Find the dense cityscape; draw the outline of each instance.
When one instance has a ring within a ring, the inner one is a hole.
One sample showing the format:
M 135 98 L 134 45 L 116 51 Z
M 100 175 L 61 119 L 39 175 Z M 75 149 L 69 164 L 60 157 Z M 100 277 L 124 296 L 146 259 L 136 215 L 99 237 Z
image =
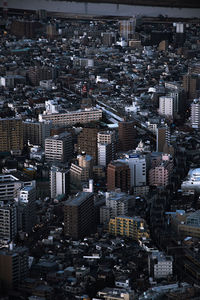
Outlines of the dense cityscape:
M 0 300 L 26 299 L 31 300 L 84 300 L 115 300 L 174 299 L 195 300 L 200 299 L 200 23 L 198 18 L 176 19 L 161 15 L 155 18 L 148 16 L 119 17 L 59 15 L 43 10 L 19 10 L 7 8 L 6 1 L 0 12 Z

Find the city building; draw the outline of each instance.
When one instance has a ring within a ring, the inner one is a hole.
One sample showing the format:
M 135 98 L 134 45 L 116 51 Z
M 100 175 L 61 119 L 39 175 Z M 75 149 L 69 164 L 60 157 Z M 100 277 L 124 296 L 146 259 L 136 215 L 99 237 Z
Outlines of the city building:
M 155 166 L 152 167 L 149 171 L 149 185 L 152 186 L 167 186 L 170 182 L 170 177 L 172 173 L 173 169 L 173 160 L 170 154 L 163 154 L 160 162 L 159 159 Z
M 155 279 L 165 278 L 169 277 L 173 275 L 173 260 L 172 256 L 164 256 L 166 255 L 162 252 L 158 251 L 153 251 L 148 257 L 148 265 L 149 275 Z
M 78 153 L 80 154 L 83 152 L 84 152 L 92 157 L 95 165 L 97 162 L 97 135 L 99 131 L 99 129 L 98 128 L 94 128 L 86 127 L 87 128 L 83 128 L 79 135 L 78 134 L 77 148 Z
M 70 191 L 70 173 L 69 169 L 65 168 L 61 168 L 54 166 L 52 166 L 50 172 L 50 190 L 51 198 L 55 198 L 60 195 L 68 195 Z
M 88 123 L 92 121 L 99 121 L 102 117 L 102 110 L 98 109 L 91 109 L 87 110 L 81 110 L 68 112 L 62 113 L 45 114 L 39 115 L 39 121 L 45 120 L 49 120 L 52 121 L 53 125 L 60 125 L 58 126 L 67 125 L 73 125 L 78 123 L 85 124 L 83 123 Z
M 109 163 L 107 169 L 107 190 L 109 191 L 113 191 L 117 188 L 120 188 L 122 192 L 128 192 L 130 189 L 130 170 L 129 166 L 125 163 L 117 161 L 112 161 L 114 162 Z
M 134 127 L 134 122 L 132 121 L 124 121 L 118 123 L 119 127 L 118 129 L 119 137 L 119 150 L 124 151 L 126 151 L 134 149 L 136 134 L 136 130 Z
M 118 235 L 129 237 L 135 240 L 137 240 L 149 238 L 149 234 L 146 225 L 145 220 L 139 217 L 137 217 L 119 216 L 109 220 L 109 233 L 117 236 Z
M 35 180 L 31 180 L 20 175 L 21 174 L 16 173 L 15 176 L 11 174 L 0 174 L 0 201 L 4 201 L 13 200 L 13 199 L 18 197 L 21 189 L 26 186 L 30 186 L 34 187 L 37 185 L 36 184 Z
M 17 233 L 17 208 L 15 203 L 11 201 L 5 204 L 3 201 L 0 201 L 0 244 L 5 244 L 12 241 L 16 237 Z
M 36 218 L 36 191 L 35 187 L 30 186 L 26 186 L 20 190 L 20 194 L 18 200 L 18 205 L 17 209 L 18 213 L 18 230 L 22 230 L 22 231 L 27 233 L 31 233 L 32 229 L 36 223 L 37 219 Z
M 193 73 L 191 69 L 190 72 L 187 74 L 183 75 L 183 87 L 185 91 L 186 92 L 189 99 L 193 99 L 197 97 L 197 92 L 200 88 L 200 78 L 199 73 Z
M 165 145 L 167 144 L 168 146 L 170 143 L 170 132 L 168 126 L 161 126 L 157 128 L 156 135 L 156 151 L 159 152 L 164 152 L 163 150 Z
M 125 154 L 125 157 L 122 159 L 118 160 L 128 165 L 130 170 L 130 185 L 131 187 L 142 186 L 146 186 L 146 158 L 144 155 L 140 155 L 136 153 L 132 153 L 130 154 Z
M 200 99 L 194 99 L 192 104 L 191 105 L 191 126 L 196 129 L 199 129 L 200 127 Z
M 0 250 L 0 280 L 2 284 L 2 291 L 5 292 L 11 291 L 12 289 L 17 287 L 21 281 L 22 281 L 27 277 L 28 273 L 28 249 L 24 247 L 17 247 L 13 249 L 11 248 L 13 247 L 11 244 L 10 249 L 3 250 L 5 249 Z
M 128 215 L 128 209 L 129 205 L 133 204 L 129 202 L 135 202 L 133 198 L 133 196 L 130 196 L 125 193 L 119 192 L 112 192 L 108 193 L 107 191 L 106 196 L 106 205 L 100 207 L 100 223 L 106 225 L 107 225 L 110 219 L 116 217 L 120 215 Z
M 51 134 L 52 123 L 49 121 L 38 122 L 30 120 L 27 120 L 23 122 L 23 129 L 24 139 L 24 143 L 28 143 L 34 145 L 39 145 L 44 147 L 45 143 L 45 139 L 49 137 Z
M 98 297 L 100 297 L 100 299 L 111 300 L 133 300 L 135 299 L 135 295 L 134 291 L 129 288 L 111 288 L 107 287 L 97 293 Z
M 98 133 L 97 135 L 98 159 L 98 165 L 100 165 L 106 167 L 110 161 L 114 159 L 115 157 L 116 147 L 116 143 L 115 132 L 113 131 L 104 131 Z
M 0 152 L 4 152 L 14 150 L 22 150 L 24 146 L 23 139 L 23 129 L 22 120 L 17 118 L 0 118 L 0 137 L 1 135 L 0 144 Z
M 46 160 L 50 161 L 54 161 L 67 162 L 72 156 L 73 151 L 72 150 L 72 137 L 70 133 L 66 132 L 45 139 L 45 156 Z
M 177 106 L 175 102 L 176 102 L 176 98 L 171 96 L 162 96 L 160 97 L 159 98 L 159 108 L 158 113 L 161 115 L 165 116 L 167 118 L 174 119 L 175 115 L 176 112 L 177 114 L 176 108 Z
M 81 152 L 83 153 L 77 156 L 77 160 L 78 164 L 72 163 L 70 167 L 70 180 L 73 184 L 78 185 L 82 184 L 81 183 L 81 182 L 85 182 L 92 178 L 93 178 L 93 157 L 89 155 L 88 156 L 85 152 Z
M 128 40 L 133 39 L 135 31 L 136 25 L 136 18 L 131 18 L 127 20 L 121 20 L 120 23 L 120 36 L 126 40 L 126 41 L 130 41 Z
M 188 173 L 186 180 L 183 181 L 181 185 L 181 189 L 185 191 L 195 191 L 198 195 L 200 192 L 200 168 L 196 168 L 194 169 L 190 169 L 190 171 Z
M 65 235 L 72 237 L 74 239 L 78 239 L 82 238 L 87 235 L 88 235 L 95 229 L 94 210 L 94 195 L 93 193 L 81 192 L 73 198 L 68 200 L 65 202 L 64 211 L 64 227 Z

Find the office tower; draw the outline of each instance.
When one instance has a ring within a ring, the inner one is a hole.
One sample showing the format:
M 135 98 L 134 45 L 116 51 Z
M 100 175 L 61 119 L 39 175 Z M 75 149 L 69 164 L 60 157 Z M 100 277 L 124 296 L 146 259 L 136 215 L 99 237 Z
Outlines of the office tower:
M 24 247 L 17 247 L 13 249 L 12 250 L 12 246 L 10 246 L 10 249 L 4 249 L 0 250 L 0 280 L 2 284 L 2 288 L 4 292 L 6 292 L 10 291 L 18 286 L 18 284 L 26 278 L 28 274 L 28 249 Z
M 183 78 L 183 87 L 188 96 L 189 99 L 193 99 L 197 97 L 198 95 L 197 91 L 200 90 L 200 75 L 190 72 L 189 73 L 184 75 Z
M 67 162 L 72 156 L 73 152 L 72 141 L 72 137 L 70 133 L 65 132 L 58 135 L 56 135 L 45 139 L 45 156 L 46 160 L 51 161 Z
M 88 128 L 83 128 L 83 129 L 78 136 L 78 138 L 77 149 L 79 154 L 83 152 L 93 157 L 94 163 L 95 165 L 97 162 L 97 136 L 99 129 L 97 128 L 92 128 L 86 127 Z
M 168 118 L 173 119 L 174 119 L 175 113 L 176 112 L 175 109 L 177 106 L 175 102 L 176 99 L 174 97 L 168 96 L 162 96 L 160 97 L 159 98 L 159 111 L 158 111 L 160 115 L 163 115 Z
M 36 191 L 35 187 L 30 186 L 26 186 L 20 190 L 20 193 L 18 201 L 18 229 L 23 231 L 29 234 L 36 223 Z
M 53 124 L 54 125 L 64 126 L 67 125 L 73 125 L 79 123 L 84 124 L 89 122 L 96 121 L 100 120 L 102 117 L 102 111 L 103 110 L 91 108 L 93 109 L 81 110 L 61 113 L 55 113 L 47 114 L 47 113 L 39 115 L 39 121 L 46 120 L 51 120 Z
M 64 211 L 64 227 L 65 235 L 72 237 L 74 239 L 79 239 L 84 237 L 88 235 L 95 229 L 94 214 L 94 194 L 92 193 L 82 192 L 75 196 L 74 198 L 70 199 L 65 202 Z
M 97 136 L 98 157 L 98 165 L 100 165 L 106 167 L 111 160 L 114 160 L 116 151 L 116 145 L 115 132 L 109 131 L 102 131 L 104 132 L 99 132 Z
M 192 104 L 191 105 L 191 126 L 196 129 L 199 129 L 200 127 L 200 99 L 194 99 Z
M 126 121 L 122 122 L 119 122 L 119 126 L 118 130 L 119 136 L 119 150 L 124 151 L 132 150 L 133 149 L 135 144 L 136 130 L 134 127 L 134 122 L 132 121 Z
M 15 176 L 11 174 L 0 174 L 0 201 L 5 201 L 12 200 L 20 195 L 19 194 L 20 189 L 26 186 L 31 186 L 35 187 L 36 183 L 35 180 L 32 180 L 32 181 L 24 176 L 22 178 L 21 175 L 18 173 L 17 172 Z
M 135 240 L 139 240 L 143 238 L 147 238 L 150 236 L 149 235 L 146 224 L 144 219 L 141 218 L 136 216 L 136 217 L 119 216 L 114 218 L 110 219 L 109 226 L 109 233 L 117 236 L 118 235 L 129 237 Z
M 23 130 L 22 121 L 21 119 L 13 118 L 3 118 L 1 119 L 0 120 L 0 152 L 15 150 L 22 150 L 24 145 L 23 144 Z
M 82 183 L 80 182 L 85 182 L 92 178 L 93 178 L 93 157 L 89 155 L 87 155 L 84 151 L 82 154 L 77 156 L 77 160 L 78 164 L 76 164 L 72 163 L 70 169 L 70 181 L 76 185 L 80 185 Z
M 166 126 L 161 126 L 163 127 L 159 127 L 157 128 L 156 137 L 156 151 L 159 152 L 163 152 L 163 149 L 166 143 L 168 146 L 170 143 L 170 132 L 168 127 Z
M 120 188 L 122 192 L 128 192 L 130 189 L 130 169 L 126 163 L 123 163 L 118 161 L 114 161 L 110 163 L 109 164 L 107 168 L 107 190 L 110 191 L 117 189 L 115 188 Z
M 23 123 L 24 143 L 28 143 L 28 142 L 33 145 L 39 145 L 44 147 L 45 143 L 45 139 L 51 135 L 50 133 L 51 131 L 52 126 L 52 122 L 51 121 L 35 122 L 37 121 L 27 120 L 23 122 Z
M 121 20 L 120 23 L 120 36 L 127 41 L 128 41 L 134 37 L 135 30 L 136 24 L 136 20 L 135 18 L 131 18 L 127 20 Z
M 50 188 L 51 198 L 55 198 L 60 195 L 68 195 L 70 190 L 70 173 L 69 169 L 56 167 L 57 166 L 52 166 L 50 172 Z
M 17 233 L 17 208 L 15 203 L 11 202 L 11 201 L 6 204 L 3 203 L 3 201 L 0 201 L 0 243 L 7 243 L 11 241 L 16 237 Z
M 166 278 L 172 275 L 173 275 L 173 257 L 171 256 L 165 256 L 165 254 L 164 253 L 157 250 L 155 251 L 153 251 L 148 257 L 148 267 L 149 275 L 154 278 L 157 279 L 162 278 Z
M 145 156 L 134 153 L 130 154 L 126 154 L 124 158 L 124 159 L 117 160 L 127 164 L 129 166 L 130 170 L 130 186 L 132 187 L 141 186 L 145 186 L 146 184 L 146 160 Z

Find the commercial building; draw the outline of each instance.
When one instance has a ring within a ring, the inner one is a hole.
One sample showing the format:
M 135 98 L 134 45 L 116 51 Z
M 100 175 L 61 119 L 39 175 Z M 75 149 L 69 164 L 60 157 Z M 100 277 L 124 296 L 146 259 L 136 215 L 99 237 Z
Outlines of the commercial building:
M 146 225 L 145 220 L 139 217 L 138 217 L 119 216 L 112 219 L 110 219 L 109 226 L 109 233 L 117 236 L 118 235 L 129 237 L 135 240 L 145 239 L 149 237 L 149 234 Z
M 39 121 L 44 120 L 48 120 L 52 121 L 53 125 L 60 125 L 58 126 L 67 125 L 73 125 L 77 123 L 82 123 L 80 124 L 88 123 L 92 121 L 97 121 L 101 119 L 102 117 L 102 110 L 98 109 L 92 109 L 88 110 L 80 110 L 71 112 L 59 113 L 51 114 L 47 114 L 39 115 Z
M 55 198 L 60 195 L 68 195 L 70 190 L 70 173 L 69 169 L 56 167 L 57 166 L 52 166 L 50 172 L 50 188 L 51 198 Z
M 120 188 L 122 192 L 128 192 L 130 189 L 130 170 L 129 166 L 125 163 L 117 161 L 112 161 L 114 162 L 109 163 L 107 169 L 107 190 L 109 191 L 113 191 L 117 188 Z
M 72 237 L 74 239 L 79 239 L 89 234 L 93 231 L 95 227 L 94 214 L 94 194 L 92 193 L 82 192 L 78 194 L 78 195 L 71 199 L 65 202 L 64 211 L 64 227 L 65 235 Z
M 162 278 L 166 278 L 173 275 L 173 260 L 172 256 L 165 256 L 164 253 L 157 251 L 153 251 L 148 257 L 148 265 L 149 275 L 156 279 Z
M 0 280 L 2 284 L 2 290 L 5 292 L 11 291 L 12 289 L 17 287 L 21 281 L 22 281 L 27 277 L 28 273 L 28 253 L 27 248 L 23 247 L 19 247 L 12 249 L 12 245 L 11 245 L 10 249 L 4 250 L 0 250 Z
M 0 121 L 0 137 L 1 135 L 0 144 L 0 152 L 4 152 L 14 150 L 22 150 L 24 146 L 23 139 L 23 128 L 22 121 L 21 119 L 13 118 L 1 118 Z
M 51 161 L 55 161 L 66 162 L 71 158 L 72 154 L 72 137 L 70 133 L 65 132 L 58 135 L 56 135 L 45 139 L 45 156 L 46 160 Z
M 119 137 L 119 150 L 124 151 L 126 151 L 134 149 L 136 134 L 136 130 L 134 127 L 134 122 L 132 121 L 124 121 L 118 123 L 119 127 L 118 129 Z

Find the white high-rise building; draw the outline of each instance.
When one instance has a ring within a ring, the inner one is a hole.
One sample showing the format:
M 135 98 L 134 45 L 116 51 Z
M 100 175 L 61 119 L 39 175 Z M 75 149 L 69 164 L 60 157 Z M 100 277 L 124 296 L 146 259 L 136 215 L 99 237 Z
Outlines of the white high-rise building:
M 169 96 L 163 96 L 159 97 L 159 111 L 158 111 L 160 115 L 163 115 L 167 117 L 174 118 L 174 114 L 177 112 L 176 109 L 177 107 L 176 102 L 177 102 L 175 97 Z
M 131 154 L 126 154 L 124 159 L 120 159 L 119 161 L 124 162 L 129 165 L 130 171 L 130 175 L 131 179 L 130 181 L 131 187 L 140 186 L 145 186 L 146 184 L 146 158 L 144 155 L 140 155 L 135 153 Z
M 53 166 L 50 171 L 50 186 L 51 198 L 55 198 L 60 195 L 67 194 L 69 193 L 69 169 L 63 169 Z
M 116 143 L 115 132 L 111 131 L 102 131 L 104 132 L 99 132 L 97 136 L 97 140 L 98 156 L 98 165 L 100 165 L 106 167 L 109 163 L 109 162 L 115 158 L 116 147 Z
M 194 99 L 192 104 L 191 105 L 191 125 L 192 127 L 197 129 L 200 128 L 200 99 Z
M 165 256 L 164 253 L 157 251 L 155 251 L 151 253 L 151 254 L 148 258 L 148 263 L 149 275 L 156 279 L 161 278 L 165 278 L 169 276 L 173 275 L 173 260 L 172 256 Z

